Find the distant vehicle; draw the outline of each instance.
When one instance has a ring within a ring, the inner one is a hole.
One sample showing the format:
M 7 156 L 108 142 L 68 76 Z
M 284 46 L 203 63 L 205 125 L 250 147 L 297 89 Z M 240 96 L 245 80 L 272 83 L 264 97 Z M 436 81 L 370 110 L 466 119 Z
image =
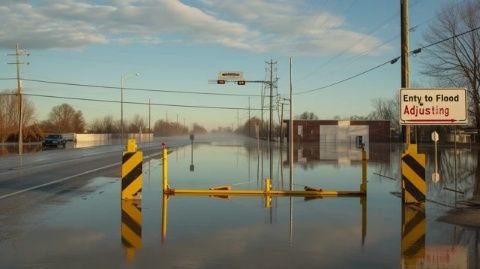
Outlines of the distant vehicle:
M 53 146 L 57 147 L 62 146 L 64 149 L 66 146 L 66 139 L 60 134 L 51 134 L 46 136 L 42 143 L 43 148 L 44 147 L 48 147 Z

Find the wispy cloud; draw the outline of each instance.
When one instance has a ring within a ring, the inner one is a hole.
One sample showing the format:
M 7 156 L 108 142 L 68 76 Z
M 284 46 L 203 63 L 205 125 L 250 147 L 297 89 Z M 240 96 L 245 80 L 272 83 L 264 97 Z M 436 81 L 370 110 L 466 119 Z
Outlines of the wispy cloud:
M 302 1 L 270 0 L 262 1 L 250 0 L 242 1 L 204 0 L 197 2 L 195 6 L 175 0 L 116 0 L 104 1 L 100 4 L 85 0 L 46 0 L 36 4 L 20 1 L 8 1 L 0 6 L 0 47 L 11 48 L 18 41 L 32 49 L 67 48 L 77 48 L 95 44 L 105 44 L 111 42 L 126 44 L 136 43 L 153 45 L 177 41 L 213 44 L 255 52 L 271 51 L 288 54 L 327 54 L 343 51 L 354 53 L 363 52 L 365 48 L 377 45 L 381 42 L 377 38 L 346 29 L 345 17 L 306 8 L 307 3 Z

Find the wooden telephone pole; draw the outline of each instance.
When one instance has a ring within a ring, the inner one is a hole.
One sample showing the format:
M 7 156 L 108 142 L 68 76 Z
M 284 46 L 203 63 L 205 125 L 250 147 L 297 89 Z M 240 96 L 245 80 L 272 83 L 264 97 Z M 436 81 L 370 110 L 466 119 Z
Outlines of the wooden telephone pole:
M 16 49 L 15 54 L 7 54 L 10 56 L 15 56 L 16 60 L 15 63 L 7 63 L 10 64 L 15 64 L 16 66 L 17 81 L 17 85 L 18 115 L 18 154 L 21 155 L 23 154 L 23 110 L 22 89 L 22 85 L 20 77 L 20 65 L 23 64 L 30 64 L 27 62 L 20 62 L 20 56 L 29 56 L 29 55 L 28 51 L 24 50 L 20 50 L 20 46 L 18 42 L 16 45 Z

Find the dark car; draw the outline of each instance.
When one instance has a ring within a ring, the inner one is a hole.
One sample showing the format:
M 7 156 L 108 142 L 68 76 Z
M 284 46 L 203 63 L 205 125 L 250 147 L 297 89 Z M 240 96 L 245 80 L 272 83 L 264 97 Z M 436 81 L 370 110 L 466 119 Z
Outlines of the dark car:
M 48 147 L 53 146 L 57 147 L 62 146 L 64 149 L 66 146 L 66 139 L 60 134 L 50 134 L 43 140 L 42 145 L 44 147 Z

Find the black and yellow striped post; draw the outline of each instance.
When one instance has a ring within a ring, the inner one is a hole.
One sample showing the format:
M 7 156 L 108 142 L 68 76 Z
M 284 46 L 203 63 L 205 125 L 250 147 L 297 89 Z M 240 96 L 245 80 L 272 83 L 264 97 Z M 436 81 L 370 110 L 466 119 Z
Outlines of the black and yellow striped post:
M 123 153 L 121 173 L 121 199 L 141 199 L 141 193 L 143 181 L 142 164 L 143 166 L 143 152 L 138 150 L 134 139 L 129 139 L 127 146 L 127 151 Z
M 408 205 L 402 205 L 402 230 L 401 249 L 402 267 L 403 269 L 416 268 L 423 268 L 423 264 L 425 259 L 425 240 L 426 226 L 425 211 L 423 207 L 415 207 Z
M 417 153 L 417 144 L 410 144 L 404 154 L 402 154 L 401 164 L 402 178 L 402 202 L 405 204 L 417 203 L 421 203 L 425 202 L 426 198 L 425 164 L 425 154 L 421 154 Z
M 135 255 L 136 250 L 142 247 L 142 221 L 141 200 L 121 200 L 121 238 L 122 244 L 126 250 L 126 255 L 128 260 L 132 261 Z

